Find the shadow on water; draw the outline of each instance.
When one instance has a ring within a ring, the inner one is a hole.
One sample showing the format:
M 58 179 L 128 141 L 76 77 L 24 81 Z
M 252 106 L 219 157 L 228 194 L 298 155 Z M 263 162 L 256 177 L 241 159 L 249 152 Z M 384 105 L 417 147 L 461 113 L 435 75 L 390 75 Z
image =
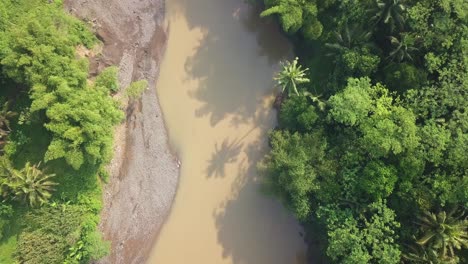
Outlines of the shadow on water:
M 223 257 L 232 259 L 232 263 L 238 264 L 243 263 L 257 263 L 280 264 L 288 263 L 297 264 L 301 264 L 306 263 L 306 258 L 305 251 L 299 251 L 292 255 L 285 254 L 284 248 L 291 248 L 291 244 L 299 234 L 291 234 L 291 226 L 295 225 L 288 212 L 283 209 L 279 203 L 273 201 L 268 196 L 258 197 L 261 186 L 261 181 L 256 175 L 256 163 L 250 161 L 249 156 L 257 157 L 264 147 L 262 143 L 257 142 L 246 147 L 245 152 L 248 157 L 240 162 L 238 170 L 238 176 L 232 187 L 232 196 L 222 204 L 213 213 L 218 231 L 218 242 L 223 245 Z M 292 248 L 301 248 L 294 245 Z M 271 212 L 275 212 L 273 216 Z
M 244 144 L 243 141 L 248 136 L 254 131 L 255 126 L 242 136 L 230 142 L 228 138 L 224 139 L 220 148 L 218 143 L 215 143 L 215 150 L 212 154 L 211 158 L 208 162 L 209 164 L 207 170 L 206 170 L 208 178 L 213 177 L 225 177 L 225 165 L 236 162 Z M 261 112 L 265 115 L 255 115 L 253 120 L 257 120 L 267 114 L 268 109 L 262 109 L 265 111 Z
M 234 173 L 235 180 L 229 197 L 213 211 L 217 232 L 217 239 L 223 250 L 223 257 L 231 260 L 235 264 L 249 263 L 264 264 L 304 263 L 304 248 L 295 230 L 299 230 L 295 221 L 287 211 L 276 201 L 259 193 L 260 184 L 256 171 L 256 164 L 266 149 L 266 131 L 272 124 L 271 106 L 264 106 L 265 95 L 270 95 L 274 85 L 272 79 L 273 71 L 278 61 L 290 55 L 290 46 L 278 31 L 276 26 L 270 21 L 260 23 L 257 11 L 246 11 L 242 0 L 173 0 L 177 6 L 176 12 L 187 19 L 190 28 L 202 30 L 203 36 L 193 55 L 187 59 L 184 66 L 188 81 L 197 80 L 197 88 L 189 91 L 189 96 L 202 104 L 195 111 L 196 117 L 208 117 L 213 128 L 221 121 L 228 119 L 234 132 L 223 140 L 215 144 L 215 148 L 207 163 L 206 173 L 208 179 L 225 177 L 227 173 L 226 165 L 238 166 Z M 243 124 L 254 124 L 254 128 L 245 135 L 235 135 L 235 129 Z M 255 129 L 260 130 L 261 141 L 252 143 L 245 139 Z
M 189 91 L 189 95 L 203 104 L 195 112 L 197 117 L 209 116 L 210 124 L 214 126 L 229 115 L 235 115 L 235 124 L 240 124 L 249 121 L 256 108 L 263 93 L 272 89 L 274 85 L 271 72 L 265 70 L 259 71 L 255 69 L 272 67 L 281 59 L 287 57 L 290 50 L 289 45 L 285 39 L 280 37 L 275 24 L 271 21 L 262 24 L 256 10 L 247 10 L 241 0 L 225 0 L 221 1 L 203 0 L 196 1 L 186 0 L 174 0 L 179 3 L 177 12 L 185 12 L 188 23 L 191 28 L 197 28 L 202 30 L 204 36 L 201 40 L 194 55 L 187 59 L 185 66 L 185 70 L 190 80 L 199 80 L 199 87 L 195 90 Z M 256 47 L 251 45 L 253 41 L 257 43 Z
M 268 63 L 272 66 L 278 64 L 278 62 L 285 59 L 290 55 L 288 51 L 289 45 L 285 38 L 281 36 L 280 28 L 275 20 L 270 17 L 260 19 L 259 14 L 263 9 L 258 5 L 254 5 L 247 10 L 247 14 L 242 17 L 241 22 L 244 29 L 256 35 L 256 40 L 258 45 L 257 54 L 268 59 Z
M 237 161 L 237 156 L 240 154 L 243 144 L 236 140 L 229 142 L 229 139 L 225 139 L 222 143 L 220 148 L 217 142 L 215 145 L 215 152 L 213 152 L 211 159 L 208 161 L 209 165 L 207 169 L 207 177 L 225 177 L 225 166 L 230 163 L 233 163 Z

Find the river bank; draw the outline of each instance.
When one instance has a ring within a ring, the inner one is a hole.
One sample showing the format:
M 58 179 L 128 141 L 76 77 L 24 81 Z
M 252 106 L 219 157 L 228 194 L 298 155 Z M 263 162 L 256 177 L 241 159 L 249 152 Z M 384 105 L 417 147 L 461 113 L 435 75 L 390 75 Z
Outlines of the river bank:
M 123 1 L 113 0 L 108 1 L 92 0 L 65 0 L 65 8 L 74 15 L 92 24 L 98 36 L 104 44 L 102 53 L 90 59 L 91 75 L 108 66 L 115 65 L 119 67 L 119 81 L 122 88 L 127 87 L 133 81 L 144 79 L 148 81 L 150 89 L 146 91 L 140 101 L 129 105 L 126 110 L 126 121 L 116 129 L 114 157 L 109 166 L 110 178 L 109 183 L 104 188 L 104 207 L 102 211 L 100 228 L 106 239 L 112 241 L 111 254 L 99 263 L 141 263 L 146 260 L 162 225 L 169 212 L 175 195 L 179 172 L 178 161 L 170 150 L 164 122 L 155 89 L 159 68 L 167 44 L 167 29 L 164 25 L 165 6 L 162 0 Z

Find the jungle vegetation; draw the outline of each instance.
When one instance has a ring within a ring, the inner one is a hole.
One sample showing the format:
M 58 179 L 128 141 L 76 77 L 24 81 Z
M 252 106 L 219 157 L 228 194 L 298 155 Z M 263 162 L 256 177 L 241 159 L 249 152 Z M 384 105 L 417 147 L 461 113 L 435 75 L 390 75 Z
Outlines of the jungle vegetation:
M 468 263 L 468 159 L 466 155 L 468 151 L 468 0 L 263 0 L 265 9 L 260 16 L 275 16 L 294 44 L 299 60 L 283 64 L 283 69 L 277 74 L 278 85 L 286 92 L 279 111 L 279 125 L 270 135 L 271 150 L 259 165 L 259 170 L 265 175 L 267 190 L 282 201 L 287 208 L 304 224 L 310 244 L 319 244 L 322 260 L 332 263 Z
M 117 91 L 117 69 L 113 67 L 106 69 L 94 81 L 88 74 L 88 59 L 77 56 L 76 47 L 91 49 L 99 43 L 86 24 L 65 13 L 61 1 L 31 0 L 1 0 L 0 5 L 0 198 L 0 263 L 86 263 L 104 256 L 109 252 L 109 243 L 104 241 L 97 229 L 101 207 L 101 185 L 107 178 L 104 166 L 112 156 L 113 127 L 124 118 L 119 104 L 110 94 Z

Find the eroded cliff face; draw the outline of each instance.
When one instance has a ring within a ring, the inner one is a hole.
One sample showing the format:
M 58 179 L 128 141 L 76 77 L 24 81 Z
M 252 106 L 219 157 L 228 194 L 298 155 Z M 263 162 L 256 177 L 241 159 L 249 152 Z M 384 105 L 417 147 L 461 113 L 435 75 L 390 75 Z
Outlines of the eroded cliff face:
M 166 45 L 167 31 L 164 25 L 164 15 L 165 9 L 164 0 L 65 0 L 65 8 L 78 17 L 91 23 L 95 31 L 104 44 L 103 53 L 90 59 L 92 75 L 110 65 L 119 66 L 119 79 L 122 89 L 126 87 L 133 81 L 144 79 L 148 81 L 149 87 L 140 101 L 129 104 L 126 110 L 127 116 L 126 120 L 116 131 L 114 158 L 109 166 L 111 175 L 109 184 L 104 187 L 104 205 L 100 227 L 106 239 L 112 242 L 111 255 L 98 262 L 103 263 L 141 263 L 145 262 L 163 223 L 170 210 L 177 186 L 179 171 L 177 161 L 169 148 L 168 139 L 155 88 L 160 64 Z

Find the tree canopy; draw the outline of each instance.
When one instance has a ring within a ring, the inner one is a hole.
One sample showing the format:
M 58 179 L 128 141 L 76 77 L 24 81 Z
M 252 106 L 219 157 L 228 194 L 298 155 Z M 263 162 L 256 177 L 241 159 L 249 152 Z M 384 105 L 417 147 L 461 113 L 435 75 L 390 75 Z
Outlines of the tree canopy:
M 429 0 L 299 1 L 264 1 L 266 9 L 262 15 L 276 15 L 293 42 L 302 67 L 310 69 L 305 76 L 310 82 L 298 84 L 297 89 L 303 91 L 300 95 L 287 98 L 280 107 L 278 128 L 270 134 L 271 150 L 259 165 L 268 189 L 284 203 L 306 227 L 309 238 L 321 235 L 312 232 L 325 229 L 320 240 L 327 249 L 322 251 L 332 263 L 442 263 L 467 263 L 466 225 L 468 200 L 468 163 L 465 155 L 468 151 L 468 14 L 468 2 L 463 0 L 433 1 Z M 320 23 L 322 30 L 312 38 L 306 36 L 299 26 Z M 303 19 L 307 9 L 313 10 L 313 17 Z M 455 214 L 450 214 L 452 208 L 458 208 Z M 426 224 L 415 224 L 416 219 Z
M 107 254 L 109 245 L 105 243 L 97 230 L 101 205 L 101 187 L 99 177 L 112 154 L 114 128 L 124 117 L 119 103 L 111 97 L 111 92 L 117 92 L 117 67 L 109 67 L 94 79 L 88 75 L 88 60 L 79 56 L 77 47 L 90 49 L 99 42 L 86 24 L 70 16 L 63 10 L 62 1 L 28 0 L 1 0 L 0 5 L 0 179 L 0 234 L 8 243 L 0 242 L 0 262 L 15 263 L 86 263 L 100 258 Z

